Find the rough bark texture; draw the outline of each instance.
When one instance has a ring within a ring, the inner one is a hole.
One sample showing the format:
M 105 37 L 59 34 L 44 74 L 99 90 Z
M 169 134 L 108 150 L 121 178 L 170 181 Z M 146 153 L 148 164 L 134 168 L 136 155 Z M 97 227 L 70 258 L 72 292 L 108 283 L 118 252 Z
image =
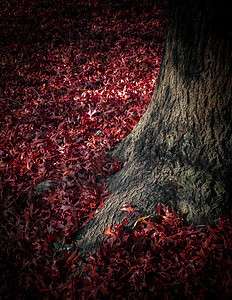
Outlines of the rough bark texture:
M 109 192 L 113 194 L 92 222 L 77 233 L 77 245 L 81 251 L 93 252 L 104 237 L 101 233 L 106 231 L 108 224 L 113 225 L 122 221 L 126 214 L 120 210 L 123 204 L 131 203 L 142 216 L 153 213 L 157 203 L 161 202 L 183 213 L 187 221 L 197 224 L 213 223 L 222 212 L 231 207 L 232 150 L 232 114 L 231 110 L 232 96 L 232 68 L 230 12 L 227 7 L 223 7 L 221 1 L 212 1 L 180 0 L 174 1 L 167 36 L 159 77 L 154 95 L 146 113 L 134 129 L 123 142 L 119 144 L 112 155 L 127 163 L 124 168 L 109 180 Z

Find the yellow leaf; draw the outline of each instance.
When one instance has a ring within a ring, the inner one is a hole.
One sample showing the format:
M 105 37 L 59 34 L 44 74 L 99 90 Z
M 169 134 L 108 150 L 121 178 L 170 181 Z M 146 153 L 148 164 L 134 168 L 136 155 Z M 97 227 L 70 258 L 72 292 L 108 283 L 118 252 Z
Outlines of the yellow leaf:
M 142 217 L 136 220 L 136 222 L 134 224 L 133 229 L 137 224 L 137 223 L 142 221 L 150 217 L 152 215 L 147 215 L 149 216 Z

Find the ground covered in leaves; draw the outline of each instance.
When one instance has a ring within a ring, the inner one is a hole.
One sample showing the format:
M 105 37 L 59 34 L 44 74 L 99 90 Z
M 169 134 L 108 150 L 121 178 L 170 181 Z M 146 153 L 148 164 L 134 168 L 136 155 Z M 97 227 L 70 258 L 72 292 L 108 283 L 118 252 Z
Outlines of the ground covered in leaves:
M 0 134 L 1 262 L 1 299 L 135 299 L 139 297 L 163 299 L 190 298 L 203 299 L 215 295 L 224 299 L 230 296 L 232 282 L 231 235 L 232 231 L 231 216 L 222 216 L 214 229 L 206 225 L 201 228 L 185 227 L 180 217 L 161 204 L 157 206 L 158 217 L 151 216 L 139 220 L 130 231 L 126 226 L 129 215 L 133 210 L 129 204 L 125 208 L 128 213 L 124 223 L 119 225 L 113 230 L 109 227 L 105 233 L 109 238 L 95 256 L 90 255 L 88 263 L 82 259 L 72 241 L 72 234 L 86 224 L 102 206 L 107 196 L 105 178 L 121 169 L 120 162 L 114 160 L 108 156 L 109 150 L 126 136 L 144 113 L 152 97 L 159 70 L 166 28 L 168 7 L 165 1 L 128 1 L 26 0 L 3 0 L 0 8 L 1 56 L 0 114 L 1 130 Z M 81 261 L 83 268 L 77 273 Z

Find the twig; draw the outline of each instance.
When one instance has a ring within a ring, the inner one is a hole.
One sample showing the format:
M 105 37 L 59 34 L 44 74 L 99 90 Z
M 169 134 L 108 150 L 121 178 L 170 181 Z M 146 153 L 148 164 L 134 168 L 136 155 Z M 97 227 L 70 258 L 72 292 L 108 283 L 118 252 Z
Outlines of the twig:
M 34 88 L 30 87 L 30 89 L 34 91 L 38 96 L 40 98 L 42 97 L 40 95 Z

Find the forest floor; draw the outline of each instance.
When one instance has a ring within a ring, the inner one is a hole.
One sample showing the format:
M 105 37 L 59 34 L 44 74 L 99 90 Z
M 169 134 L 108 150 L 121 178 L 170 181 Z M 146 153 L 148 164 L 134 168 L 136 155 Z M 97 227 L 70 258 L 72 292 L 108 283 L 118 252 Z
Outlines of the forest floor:
M 159 219 L 148 218 L 138 221 L 132 232 L 127 232 L 122 223 L 113 230 L 109 229 L 104 233 L 110 237 L 96 256 L 90 256 L 90 261 L 78 276 L 74 275 L 82 259 L 72 241 L 72 235 L 89 221 L 104 204 L 104 200 L 108 197 L 104 178 L 120 170 L 121 164 L 108 155 L 109 151 L 129 133 L 146 110 L 153 95 L 159 71 L 167 24 L 168 6 L 166 1 L 134 1 L 20 0 L 3 0 L 0 9 L 1 52 L 0 113 L 0 183 L 1 215 L 1 299 L 129 299 L 154 297 L 170 299 L 181 296 L 188 298 L 194 293 L 203 297 L 213 295 L 226 298 L 232 294 L 231 216 L 222 216 L 214 229 L 206 225 L 201 228 L 185 227 L 180 216 L 160 203 L 157 208 Z M 134 212 L 129 204 L 124 208 L 129 214 Z

